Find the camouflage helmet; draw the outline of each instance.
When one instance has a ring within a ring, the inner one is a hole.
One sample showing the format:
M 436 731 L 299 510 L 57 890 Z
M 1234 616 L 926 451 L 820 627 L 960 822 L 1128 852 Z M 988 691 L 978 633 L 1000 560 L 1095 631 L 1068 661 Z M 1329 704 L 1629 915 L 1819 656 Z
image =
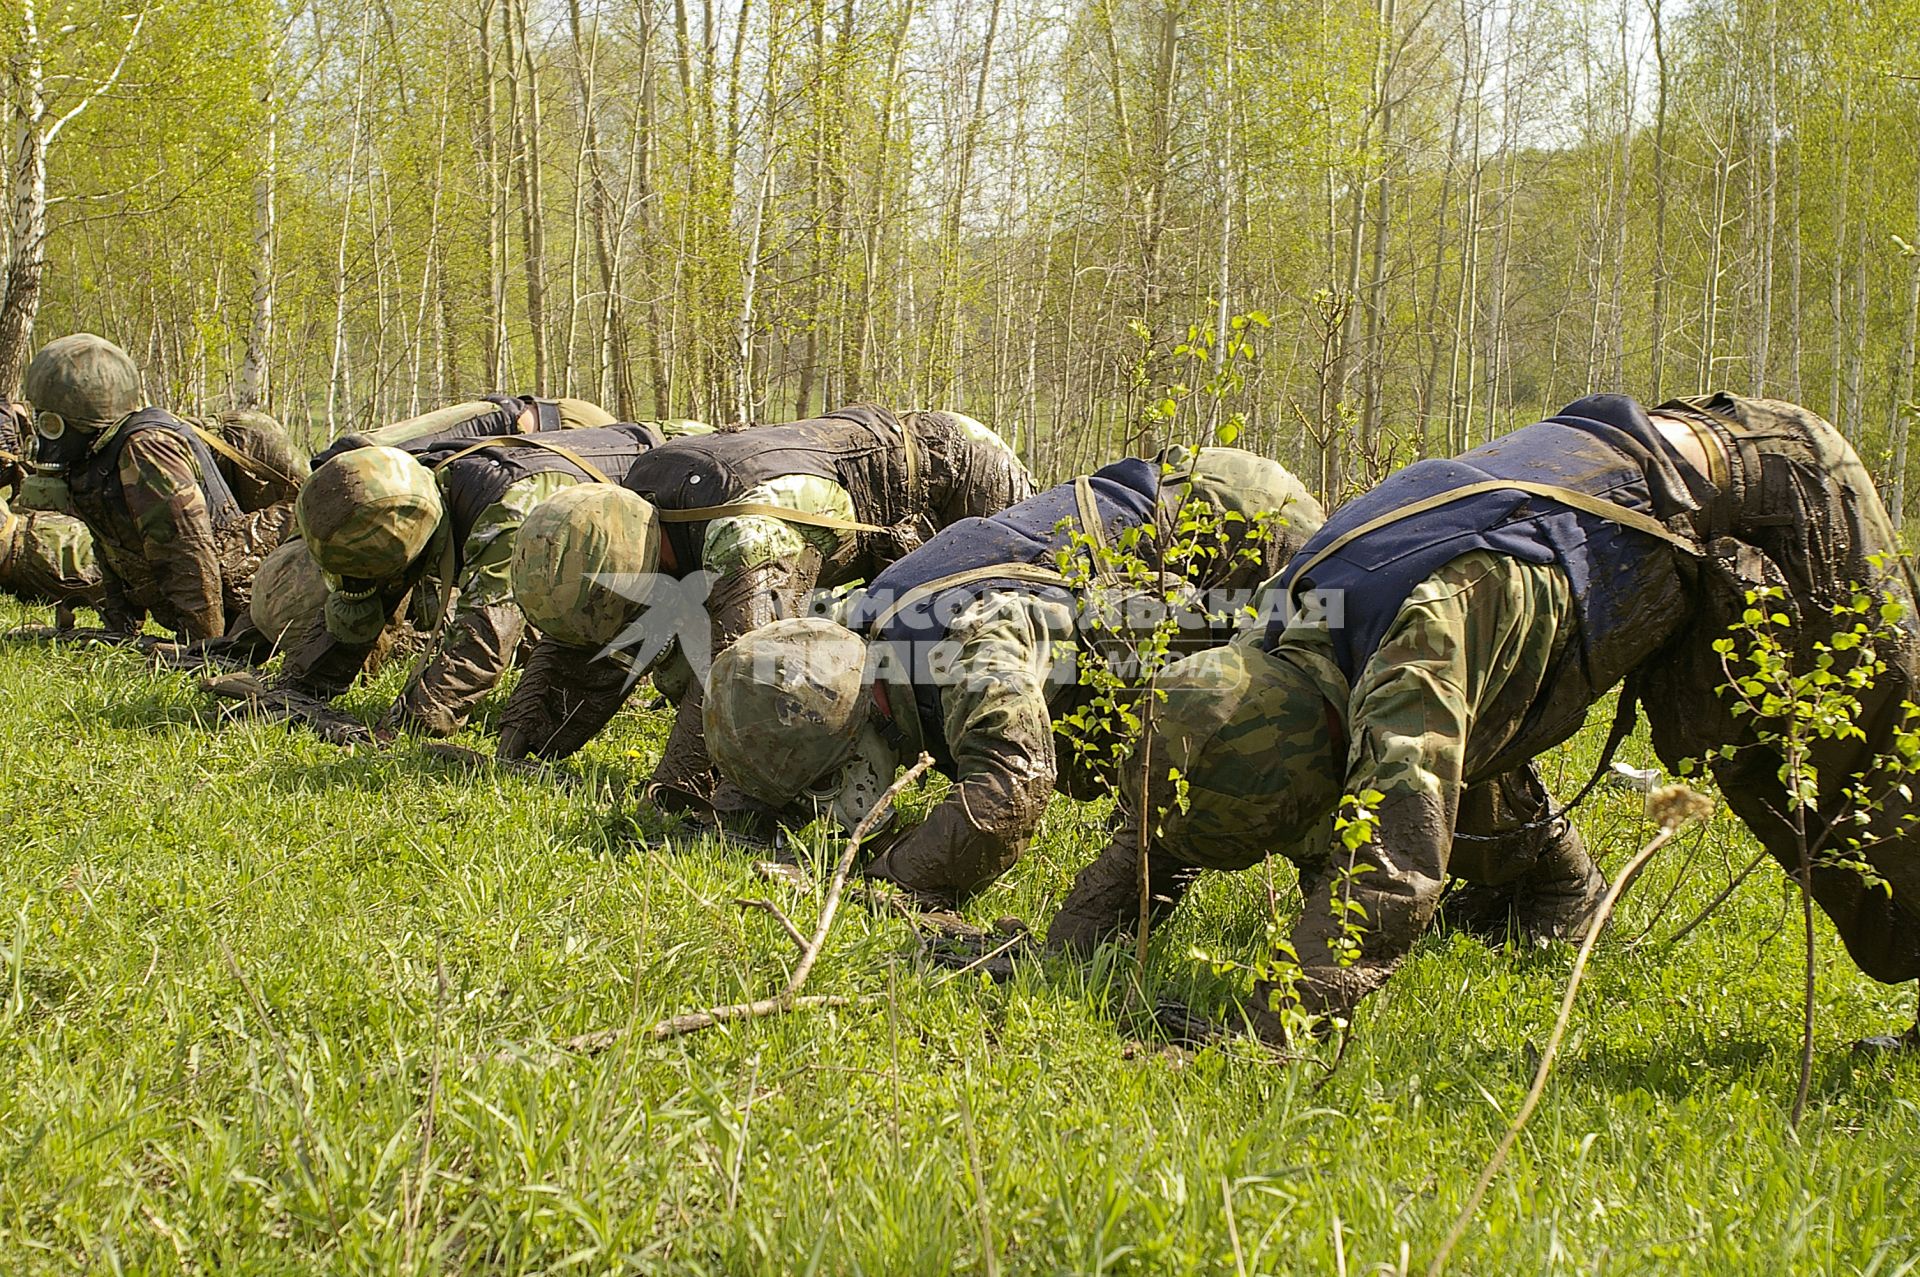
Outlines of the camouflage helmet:
M 703 724 L 709 753 L 721 772 L 752 797 L 777 808 L 836 771 L 850 757 L 866 717 L 865 642 L 851 630 L 824 618 L 789 618 L 750 631 L 716 659 L 708 677 Z
M 383 581 L 397 576 L 426 548 L 443 517 L 444 504 L 432 473 L 409 454 L 391 447 L 367 447 L 343 453 L 320 467 L 302 487 L 296 503 L 297 526 L 319 568 L 333 577 Z
M 1182 862 L 1212 869 L 1244 869 L 1277 852 L 1324 858 L 1324 845 L 1298 848 L 1321 828 L 1341 796 L 1345 759 L 1336 757 L 1327 704 L 1317 684 L 1292 664 L 1245 640 L 1191 655 L 1166 667 L 1157 683 L 1166 693 L 1153 723 L 1151 807 L 1162 816 L 1163 841 Z M 1138 768 L 1126 768 L 1121 781 L 1130 807 L 1140 810 Z M 1177 801 L 1169 771 L 1176 769 L 1186 789 L 1184 812 Z
M 38 351 L 26 370 L 22 390 L 34 407 L 39 432 L 49 438 L 59 438 L 68 426 L 89 432 L 107 429 L 141 406 L 141 375 L 131 359 L 118 345 L 90 333 L 77 333 L 51 341 Z
M 531 625 L 559 643 L 581 647 L 603 647 L 614 642 L 641 610 L 642 593 L 638 581 L 657 570 L 660 538 L 658 515 L 651 503 L 629 490 L 612 484 L 582 483 L 565 488 L 530 511 L 516 536 L 510 569 L 513 596 Z
M 253 580 L 253 592 L 249 613 L 252 624 L 277 646 L 297 639 L 308 623 L 323 612 L 329 593 L 325 577 L 302 541 L 296 539 L 285 542 L 263 560 Z

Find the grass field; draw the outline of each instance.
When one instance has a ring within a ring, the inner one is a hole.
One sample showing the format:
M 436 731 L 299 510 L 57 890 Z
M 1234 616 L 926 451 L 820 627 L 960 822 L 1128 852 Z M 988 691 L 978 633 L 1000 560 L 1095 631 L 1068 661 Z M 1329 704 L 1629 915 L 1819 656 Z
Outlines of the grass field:
M 754 877 L 750 850 L 667 838 L 608 792 L 470 775 L 413 747 L 352 754 L 275 725 L 220 723 L 186 676 L 152 673 L 131 653 L 0 647 L 0 1273 L 931 1273 L 1423 1271 L 1525 1090 L 1572 961 L 1571 949 L 1494 951 L 1463 937 L 1433 937 L 1361 1016 L 1333 1079 L 1241 1044 L 1194 1054 L 1165 1048 L 1127 1011 L 1128 962 L 1031 965 L 1003 986 L 921 965 L 906 922 L 846 905 L 807 991 L 878 998 L 579 1057 L 554 1051 L 567 1036 L 776 992 L 795 954 L 775 925 L 734 898 L 773 894 L 810 930 L 818 901 Z M 1799 1050 L 1799 911 L 1770 865 L 1680 945 L 1662 944 L 1751 854 L 1748 838 L 1723 814 L 1652 865 L 1596 959 L 1559 1072 L 1452 1267 L 1474 1273 L 1908 1273 L 1920 1258 L 1912 1182 L 1920 1163 L 1920 1062 L 1853 1057 L 1846 1043 L 1911 1022 L 1914 995 L 1859 976 L 1822 922 L 1814 1101 L 1797 1138 L 1785 1132 Z M 1155 943 L 1146 985 L 1223 1015 L 1235 991 L 1186 956 L 1193 946 L 1251 957 L 1264 928 L 1265 884 L 1259 874 L 1212 880 Z M 1060 801 L 1033 858 L 969 910 L 978 921 L 1015 914 L 1040 924 L 1098 838 L 1098 814 Z M 651 762 L 665 719 L 634 712 L 569 768 L 618 790 Z M 1593 799 L 1582 823 L 1603 864 L 1618 865 L 1650 833 L 1633 795 Z M 1604 732 L 1596 726 L 1547 765 L 1569 793 Z M 369 719 L 394 691 L 397 670 L 351 700 Z M 1276 866 L 1271 879 L 1290 909 L 1292 873 Z M 43 616 L 0 604 L 0 626 Z

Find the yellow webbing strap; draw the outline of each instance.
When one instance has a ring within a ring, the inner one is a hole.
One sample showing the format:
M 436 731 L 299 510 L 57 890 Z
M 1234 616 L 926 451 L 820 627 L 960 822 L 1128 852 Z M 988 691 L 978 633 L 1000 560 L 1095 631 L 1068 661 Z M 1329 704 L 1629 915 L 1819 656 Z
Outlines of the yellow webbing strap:
M 709 506 L 674 509 L 658 508 L 658 516 L 663 522 L 680 523 L 701 522 L 716 519 L 749 516 L 771 517 L 792 524 L 859 533 L 885 533 L 888 529 L 831 515 L 810 513 L 759 502 L 733 502 Z
M 1714 423 L 1736 437 L 1747 434 L 1745 426 L 1735 419 L 1706 407 L 1703 399 L 1681 398 L 1650 409 L 1650 416 L 1662 416 L 1685 424 L 1700 444 L 1709 461 L 1709 481 L 1723 491 L 1729 487 L 1731 462 L 1727 445 L 1713 432 Z
M 915 502 L 916 480 L 919 468 L 917 446 L 911 426 L 911 422 L 918 417 L 919 413 L 910 413 L 897 420 L 903 443 L 906 495 L 909 507 Z
M 4 521 L 0 521 L 0 575 L 4 575 L 11 566 L 15 553 L 14 536 L 22 521 L 19 515 L 7 509 Z M 5 509 L 4 505 L 0 505 L 0 509 Z
M 939 577 L 908 590 L 879 614 L 871 624 L 869 633 L 877 633 L 906 609 L 941 591 L 984 580 L 1012 580 L 1071 589 L 1069 581 L 1058 572 L 1038 565 L 1011 563 L 981 566 Z
M 517 447 L 531 447 L 543 449 L 561 457 L 576 466 L 594 482 L 605 483 L 613 482 L 604 472 L 573 450 L 550 439 L 539 433 L 533 434 L 497 436 L 482 439 L 436 463 L 436 469 L 483 450 Z
M 1083 530 L 1093 543 L 1094 551 L 1091 555 L 1095 577 L 1110 582 L 1118 578 L 1118 572 L 1114 564 L 1111 544 L 1107 536 L 1104 521 L 1099 512 L 1089 476 L 1081 475 L 1074 480 L 1075 497 L 1079 520 Z
M 1073 582 L 1056 570 L 1035 564 L 1009 563 L 982 566 L 942 576 L 908 590 L 880 613 L 871 624 L 870 633 L 875 633 L 909 607 L 939 592 L 984 580 L 1011 580 L 1058 587 L 1071 590 Z M 1110 547 L 1089 478 L 1081 475 L 1074 482 L 1078 518 L 1084 530 L 1100 550 Z M 1096 553 L 1096 574 L 1111 579 L 1114 569 Z
M 1474 496 L 1494 491 L 1519 491 L 1545 498 L 1663 540 L 1695 558 L 1703 554 L 1699 546 L 1650 517 L 1595 496 L 1554 485 L 1510 480 L 1493 480 L 1471 484 L 1417 501 L 1381 515 L 1343 534 L 1314 554 L 1294 575 L 1294 584 L 1289 590 L 1290 594 L 1307 578 L 1314 568 L 1356 539 L 1410 517 Z
M 235 464 L 247 474 L 259 478 L 264 470 L 267 476 L 289 483 L 295 482 L 293 476 L 284 473 L 260 459 L 249 456 L 232 447 L 216 432 L 207 429 L 197 423 L 188 422 L 190 429 L 211 449 Z

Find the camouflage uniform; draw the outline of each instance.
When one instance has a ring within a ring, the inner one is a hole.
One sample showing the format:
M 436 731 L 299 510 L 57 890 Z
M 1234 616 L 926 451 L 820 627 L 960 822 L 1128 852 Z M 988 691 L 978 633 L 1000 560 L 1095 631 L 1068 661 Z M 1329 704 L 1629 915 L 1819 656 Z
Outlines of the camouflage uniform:
M 715 671 L 710 728 L 723 769 L 751 795 L 777 805 L 830 777 L 838 816 L 848 826 L 865 814 L 900 764 L 926 748 L 955 782 L 945 799 L 865 870 L 928 898 L 951 902 L 979 890 L 1014 866 L 1031 839 L 1053 789 L 1090 798 L 1127 740 L 1103 736 L 1077 752 L 1057 749 L 1054 724 L 1087 695 L 1075 674 L 1081 647 L 1103 639 L 1099 621 L 1080 616 L 1087 592 L 1103 589 L 1098 563 L 1086 580 L 1017 583 L 993 572 L 1056 564 L 1074 529 L 1087 532 L 1082 486 L 1101 519 L 1096 541 L 1132 543 L 1132 553 L 1148 572 L 1161 563 L 1161 545 L 1180 544 L 1183 554 L 1164 561 L 1195 589 L 1239 598 L 1320 526 L 1321 508 L 1279 464 L 1230 448 L 1170 456 L 1167 475 L 1150 463 L 1127 461 L 1041 494 L 991 519 L 958 525 L 884 572 L 848 609 L 848 623 L 876 646 L 872 709 L 845 764 L 817 746 L 807 748 L 804 732 L 769 733 L 765 690 L 748 677 L 746 664 L 781 641 L 765 630 Z M 1250 537 L 1247 523 L 1195 516 L 1198 509 L 1280 516 L 1269 539 Z M 920 595 L 903 611 L 892 605 Z
M 1856 774 L 1886 745 L 1888 725 L 1920 672 L 1920 641 L 1909 571 L 1876 572 L 1869 558 L 1895 549 L 1891 528 L 1859 460 L 1828 424 L 1792 405 L 1720 396 L 1657 410 L 1711 439 L 1712 476 L 1688 467 L 1681 476 L 1693 496 L 1673 518 L 1709 551 L 1701 558 L 1635 531 L 1592 562 L 1588 594 L 1609 588 L 1603 576 L 1633 577 L 1637 606 L 1597 624 L 1563 561 L 1477 547 L 1443 563 L 1387 611 L 1349 592 L 1344 630 L 1383 629 L 1356 677 L 1343 667 L 1348 635 L 1314 615 L 1299 615 L 1278 634 L 1184 661 L 1155 727 L 1155 769 L 1147 794 L 1129 793 L 1129 806 L 1154 813 L 1149 865 L 1158 912 L 1173 908 L 1198 870 L 1245 868 L 1278 851 L 1300 865 L 1305 906 L 1289 941 L 1298 961 L 1297 986 L 1256 988 L 1256 1020 L 1285 998 L 1311 1011 L 1344 1014 L 1395 970 L 1433 915 L 1450 876 L 1464 879 L 1534 936 L 1564 936 L 1583 928 L 1605 886 L 1567 820 L 1553 814 L 1530 760 L 1578 730 L 1590 705 L 1623 676 L 1647 712 L 1656 748 L 1669 767 L 1734 744 L 1735 758 L 1712 763 L 1728 801 L 1785 864 L 1796 854 L 1783 832 L 1779 767 L 1715 692 L 1724 679 L 1711 645 L 1741 611 L 1746 587 L 1769 580 L 1786 585 L 1792 614 L 1815 619 L 1801 643 L 1823 636 L 1817 617 L 1859 581 L 1906 608 L 1890 671 L 1862 708 L 1869 741 L 1836 746 L 1821 775 Z M 1857 875 L 1816 876 L 1815 892 L 1865 970 L 1885 980 L 1920 975 L 1920 936 L 1912 915 L 1920 895 L 1920 856 L 1906 841 L 1869 853 L 1893 895 L 1867 892 Z M 1051 944 L 1083 948 L 1126 924 L 1137 909 L 1131 836 L 1122 836 L 1081 875 L 1049 934 Z M 1378 791 L 1374 840 L 1349 856 L 1334 838 L 1329 820 L 1342 797 Z M 1353 949 L 1335 900 L 1357 903 L 1364 932 Z M 1539 502 L 1520 506 L 1509 527 L 1565 511 Z M 1175 767 L 1187 778 L 1187 809 L 1180 811 L 1165 773 Z M 1432 512 L 1408 519 L 1411 531 L 1443 524 Z M 1344 510 L 1323 536 L 1357 524 Z
M 417 444 L 417 464 L 442 496 L 441 510 L 421 549 L 391 574 L 355 583 L 354 599 L 337 587 L 291 648 L 281 676 L 294 688 L 328 697 L 345 690 L 373 653 L 384 631 L 399 621 L 409 601 L 415 626 L 439 632 L 428 660 L 416 669 L 384 723 L 439 737 L 457 732 L 473 709 L 510 665 L 526 628 L 523 615 L 512 599 L 508 570 L 518 529 L 528 513 L 557 491 L 594 478 L 577 463 L 582 460 L 617 481 L 662 440 L 651 428 L 625 423 L 602 429 L 570 431 L 562 453 L 533 445 L 481 445 L 460 441 Z M 386 528 L 369 526 L 368 535 L 387 537 Z
M 17 498 L 31 469 L 27 448 L 32 436 L 32 412 L 27 404 L 0 397 L 0 496 L 10 495 Z
M 29 369 L 25 385 L 39 412 L 38 461 L 64 467 L 74 511 L 93 535 L 103 574 L 102 615 L 109 627 L 136 631 L 148 614 L 187 639 L 217 638 L 247 611 L 252 573 L 292 525 L 290 503 L 247 512 L 239 506 L 204 442 L 186 425 L 159 408 L 137 409 L 138 376 L 124 352 L 95 336 L 79 334 L 45 346 Z M 111 403 L 111 410 L 89 413 L 88 402 Z M 112 395 L 102 397 L 95 388 L 111 384 Z
M 414 451 L 456 441 L 560 429 L 596 429 L 618 424 L 614 416 L 590 401 L 570 398 L 544 399 L 533 396 L 515 397 L 495 394 L 456 404 L 366 432 L 352 432 L 334 441 L 312 459 L 316 467 L 351 449 L 368 446 L 388 446 Z M 649 422 L 670 437 L 683 433 L 701 433 L 708 428 L 691 421 Z
M 274 418 L 259 411 L 241 410 L 222 413 L 211 418 L 183 418 L 210 448 L 216 465 L 242 511 L 256 512 L 293 501 L 310 469 L 309 460 L 297 451 L 287 430 Z
M 89 532 L 78 520 L 52 512 L 12 510 L 0 499 L 0 588 L 25 601 L 66 606 L 98 606 L 103 596 L 101 577 Z
M 981 424 L 956 413 L 893 413 L 859 404 L 821 418 L 674 443 L 656 453 L 627 487 L 662 512 L 654 554 L 643 570 L 678 578 L 708 573 L 709 652 L 697 654 L 700 663 L 758 625 L 799 613 L 810 590 L 865 579 L 956 520 L 990 514 L 1029 495 L 1031 481 L 1010 449 Z M 617 714 L 639 673 L 607 633 L 541 642 L 502 719 L 501 755 L 562 757 L 579 748 Z M 684 686 L 672 733 L 653 778 L 653 796 L 669 805 L 707 805 L 716 779 L 703 740 L 701 684 L 655 634 L 651 659 L 662 665 L 660 684 Z M 551 614 L 599 612 L 578 572 L 541 585 L 539 606 Z M 679 520 L 678 512 L 748 504 L 865 525 L 864 531 L 791 522 L 757 511 Z

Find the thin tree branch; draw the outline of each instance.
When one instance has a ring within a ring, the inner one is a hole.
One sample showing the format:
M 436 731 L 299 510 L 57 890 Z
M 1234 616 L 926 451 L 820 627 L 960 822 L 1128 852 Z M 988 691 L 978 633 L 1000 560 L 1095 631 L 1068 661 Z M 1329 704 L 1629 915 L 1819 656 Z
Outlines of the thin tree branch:
M 661 1041 L 702 1030 L 729 1020 L 760 1018 L 805 1008 L 849 1006 L 875 999 L 826 996 L 801 998 L 798 993 L 810 974 L 824 946 L 859 849 L 899 793 L 913 783 L 933 765 L 931 756 L 925 753 L 891 785 L 853 830 L 836 868 L 812 937 L 808 940 L 784 990 L 776 996 L 752 1002 L 726 1005 L 678 1015 L 654 1024 L 645 1033 L 650 1040 Z M 577 1036 L 561 1044 L 564 1050 L 586 1054 L 601 1052 L 621 1039 L 627 1030 L 614 1029 Z
M 42 146 L 49 148 L 64 127 L 86 111 L 97 100 L 115 86 L 133 50 L 138 43 L 141 31 L 151 9 L 151 5 L 143 5 L 115 66 L 107 78 L 72 108 L 49 127 L 42 139 Z
M 1656 835 L 1627 863 L 1610 887 L 1589 924 L 1564 993 L 1559 1013 L 1525 1099 L 1428 1269 L 1426 1277 L 1440 1277 L 1451 1254 L 1470 1225 L 1486 1193 L 1542 1097 L 1570 1018 L 1591 954 L 1620 897 L 1654 855 L 1685 825 L 1693 811 L 1685 810 L 1669 818 Z

